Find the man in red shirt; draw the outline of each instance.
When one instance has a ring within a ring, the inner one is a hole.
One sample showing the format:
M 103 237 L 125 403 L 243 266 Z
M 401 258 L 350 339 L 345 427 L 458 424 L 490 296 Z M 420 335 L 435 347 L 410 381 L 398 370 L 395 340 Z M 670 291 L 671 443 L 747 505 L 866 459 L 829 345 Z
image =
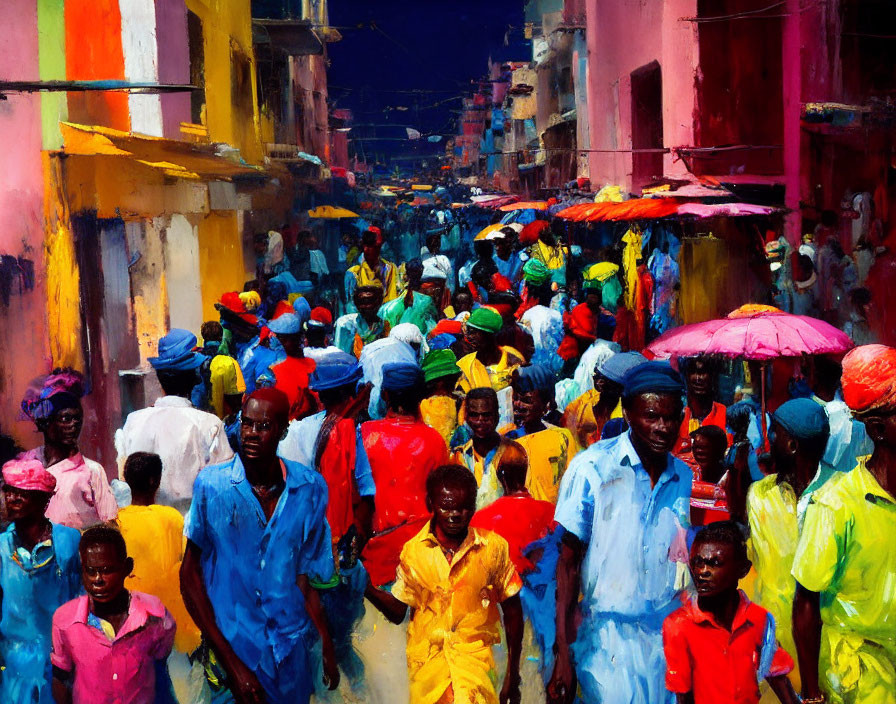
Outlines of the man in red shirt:
M 290 404 L 290 420 L 300 419 L 317 411 L 319 405 L 316 398 L 309 389 L 310 376 L 316 366 L 314 360 L 305 357 L 302 345 L 302 320 L 297 314 L 286 313 L 271 321 L 268 327 L 283 347 L 286 357 L 269 368 L 274 377 L 274 387 L 286 394 Z
M 666 688 L 676 694 L 678 704 L 757 704 L 760 699 L 758 682 L 765 678 L 782 704 L 795 704 L 799 701 L 787 676 L 793 668 L 793 660 L 776 642 L 774 620 L 766 610 L 750 601 L 737 587 L 739 580 L 745 577 L 751 568 L 743 535 L 736 523 L 728 521 L 710 524 L 696 535 L 690 554 L 690 568 L 698 597 L 666 617 L 663 626 L 663 641 L 667 667 Z
M 559 537 L 552 533 L 555 504 L 533 498 L 526 488 L 528 460 L 525 450 L 517 442 L 510 442 L 501 457 L 496 473 L 504 495 L 477 512 L 471 522 L 470 526 L 491 530 L 505 539 L 509 545 L 510 557 L 523 581 L 523 587 L 520 593 L 527 627 L 532 627 L 539 652 L 533 654 L 538 660 L 543 680 L 549 677 L 553 667 L 553 651 L 555 628 L 556 599 L 554 577 L 559 550 Z
M 726 407 L 722 404 L 714 401 L 715 377 L 716 369 L 711 360 L 705 357 L 679 359 L 680 371 L 686 383 L 687 399 L 679 432 L 679 438 L 672 453 L 688 464 L 695 473 L 695 478 L 699 479 L 699 469 L 693 455 L 691 433 L 698 428 L 709 425 L 714 425 L 724 430 L 726 429 Z
M 388 408 L 385 419 L 365 422 L 361 426 L 362 438 L 368 457 L 376 490 L 375 510 L 373 520 L 374 536 L 364 549 L 363 558 L 373 585 L 380 586 L 393 581 L 401 550 L 405 542 L 418 533 L 430 516 L 426 506 L 426 479 L 430 471 L 448 462 L 446 444 L 439 432 L 424 423 L 420 414 L 420 403 L 425 394 L 425 381 L 418 365 L 408 362 L 387 363 L 383 369 L 382 393 Z

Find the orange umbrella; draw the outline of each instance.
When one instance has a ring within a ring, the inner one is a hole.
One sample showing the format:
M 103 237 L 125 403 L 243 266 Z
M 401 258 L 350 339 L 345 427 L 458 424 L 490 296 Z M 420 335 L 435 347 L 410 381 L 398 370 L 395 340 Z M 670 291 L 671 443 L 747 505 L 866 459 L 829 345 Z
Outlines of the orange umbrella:
M 529 209 L 543 211 L 547 210 L 548 204 L 542 201 L 529 201 L 527 202 L 520 202 L 508 204 L 500 207 L 499 210 L 503 212 L 508 212 L 512 211 Z

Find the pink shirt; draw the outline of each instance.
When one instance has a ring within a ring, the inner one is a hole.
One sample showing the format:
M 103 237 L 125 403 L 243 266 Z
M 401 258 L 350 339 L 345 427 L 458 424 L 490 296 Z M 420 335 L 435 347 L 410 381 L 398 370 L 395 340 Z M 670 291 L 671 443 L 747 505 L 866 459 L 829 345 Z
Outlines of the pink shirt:
M 46 512 L 46 517 L 52 522 L 80 530 L 99 523 L 113 520 L 117 517 L 118 507 L 110 487 L 106 473 L 100 464 L 78 453 L 73 456 L 46 468 L 57 479 L 57 486 Z M 27 459 L 36 459 L 46 466 L 43 445 L 20 456 Z
M 156 689 L 155 661 L 166 659 L 172 648 L 175 632 L 175 621 L 157 597 L 132 590 L 128 617 L 112 641 L 100 629 L 88 624 L 89 600 L 85 595 L 68 602 L 56 611 L 53 618 L 51 662 L 53 666 L 74 674 L 73 689 L 73 704 L 154 704 Z

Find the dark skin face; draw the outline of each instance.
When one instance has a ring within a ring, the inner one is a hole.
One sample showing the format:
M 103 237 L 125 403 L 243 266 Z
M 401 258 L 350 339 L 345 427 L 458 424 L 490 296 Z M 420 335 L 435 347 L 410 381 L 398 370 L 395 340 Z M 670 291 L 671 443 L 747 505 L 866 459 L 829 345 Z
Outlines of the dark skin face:
M 602 300 L 601 298 L 601 294 L 597 292 L 588 291 L 590 292 L 586 294 L 585 302 L 589 309 L 597 313 L 600 309 Z
M 695 460 L 700 467 L 712 467 L 718 465 L 724 457 L 725 453 L 725 446 L 720 448 L 720 444 L 714 442 L 705 435 L 701 434 L 693 435 L 692 446 L 692 450 Z
M 376 320 L 378 311 L 382 304 L 383 295 L 372 291 L 357 292 L 354 298 L 355 305 L 358 310 L 360 315 L 369 323 Z
M 125 592 L 124 583 L 133 570 L 133 560 L 129 558 L 122 558 L 112 544 L 98 543 L 86 547 L 81 553 L 82 569 L 82 578 L 85 589 L 93 604 L 109 604 Z
M 751 566 L 751 562 L 738 559 L 734 546 L 726 543 L 710 541 L 695 541 L 690 552 L 690 567 L 698 597 L 714 597 L 736 591 L 739 580 L 746 576 Z
M 286 425 L 286 418 L 277 416 L 274 405 L 270 401 L 254 399 L 249 400 L 243 410 L 240 431 L 241 457 L 244 462 L 255 463 L 269 462 L 276 458 L 277 447 L 283 435 Z
M 664 458 L 673 448 L 677 440 L 682 416 L 682 406 L 679 398 L 671 394 L 644 393 L 634 397 L 624 412 L 625 418 L 632 431 L 635 446 L 644 461 L 642 452 L 655 459 Z
M 472 310 L 472 297 L 469 293 L 463 292 L 455 295 L 453 302 L 454 309 L 456 314 L 460 314 L 462 312 L 467 312 Z
M 546 400 L 541 392 L 537 390 L 526 391 L 524 392 L 513 389 L 513 403 L 514 423 L 519 427 L 528 427 L 540 424 L 542 419 L 546 412 L 547 408 Z
M 622 385 L 607 378 L 595 370 L 593 377 L 594 388 L 601 396 L 601 402 L 606 397 L 609 399 L 615 399 L 616 403 L 621 396 L 623 389 Z
M 698 359 L 692 361 L 689 366 L 686 380 L 689 393 L 701 397 L 711 396 L 712 392 L 712 377 L 710 365 L 704 360 Z
M 477 352 L 484 351 L 492 351 L 496 346 L 496 335 L 488 333 L 470 326 L 464 326 L 464 335 L 467 342 L 473 350 Z
M 83 424 L 83 410 L 79 408 L 69 408 L 58 411 L 49 418 L 43 430 L 47 444 L 65 448 L 71 451 L 76 451 L 78 446 L 78 440 Z
M 380 255 L 381 247 L 378 245 L 364 244 L 362 248 L 365 262 L 372 267 L 378 264 Z
M 38 519 L 43 517 L 52 494 L 43 491 L 20 489 L 4 484 L 3 488 L 8 520 L 13 521 Z
M 434 497 L 427 497 L 427 504 L 433 515 L 433 527 L 437 538 L 441 542 L 460 542 L 465 538 L 470 522 L 475 511 L 475 493 L 466 490 L 462 487 L 442 486 L 438 490 Z
M 430 254 L 434 256 L 439 254 L 441 250 L 441 237 L 431 237 L 426 240 L 428 251 L 429 249 Z
M 795 455 L 798 450 L 798 441 L 790 435 L 786 429 L 780 425 L 773 422 L 771 428 L 770 435 L 772 439 L 770 448 L 775 470 L 780 475 L 784 476 L 792 474 L 795 464 Z
M 284 350 L 289 357 L 303 357 L 302 334 L 295 333 L 297 334 L 277 334 L 276 337 L 281 344 Z
M 512 240 L 509 236 L 505 236 L 495 241 L 495 252 L 501 259 L 506 260 L 512 254 L 513 248 L 513 244 Z
M 493 400 L 489 399 L 468 399 L 466 403 L 466 422 L 470 427 L 475 438 L 485 438 L 490 436 L 496 432 L 499 416 L 497 405 Z

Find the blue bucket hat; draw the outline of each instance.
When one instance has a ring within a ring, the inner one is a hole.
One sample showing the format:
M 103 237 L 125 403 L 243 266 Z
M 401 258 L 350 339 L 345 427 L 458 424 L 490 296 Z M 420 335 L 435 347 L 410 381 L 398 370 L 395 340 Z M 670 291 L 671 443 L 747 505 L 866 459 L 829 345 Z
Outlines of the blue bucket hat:
M 299 334 L 302 330 L 302 322 L 297 314 L 286 313 L 273 320 L 268 323 L 268 327 L 271 332 L 275 334 Z
M 310 378 L 310 387 L 312 391 L 318 392 L 337 388 L 351 384 L 355 384 L 362 379 L 363 372 L 358 360 L 352 355 L 343 352 L 337 353 L 335 352 L 320 359 Z
M 172 329 L 168 334 L 160 339 L 158 345 L 158 356 L 147 358 L 154 369 L 158 371 L 184 371 L 196 369 L 206 360 L 206 356 L 199 352 L 194 352 L 197 342 L 197 337 L 185 329 Z
M 310 320 L 311 312 L 311 308 L 307 299 L 303 297 L 297 297 L 293 303 L 293 307 L 296 316 L 300 319 L 300 323 L 303 325 Z
M 801 440 L 812 440 L 830 437 L 830 425 L 827 413 L 822 405 L 808 398 L 798 398 L 789 400 L 780 406 L 772 415 L 773 422 L 782 427 L 792 436 Z
M 382 384 L 381 386 L 384 391 L 403 391 L 415 387 L 423 388 L 424 378 L 423 373 L 419 365 L 409 362 L 392 362 L 384 365 L 382 372 Z
M 601 375 L 614 382 L 621 384 L 626 374 L 635 367 L 648 361 L 643 355 L 634 351 L 616 353 L 598 365 L 597 370 Z
M 623 396 L 627 398 L 646 393 L 662 393 L 683 395 L 685 389 L 684 384 L 678 372 L 674 370 L 668 362 L 654 361 L 647 361 L 631 368 L 625 375 L 622 382 L 624 389 Z

